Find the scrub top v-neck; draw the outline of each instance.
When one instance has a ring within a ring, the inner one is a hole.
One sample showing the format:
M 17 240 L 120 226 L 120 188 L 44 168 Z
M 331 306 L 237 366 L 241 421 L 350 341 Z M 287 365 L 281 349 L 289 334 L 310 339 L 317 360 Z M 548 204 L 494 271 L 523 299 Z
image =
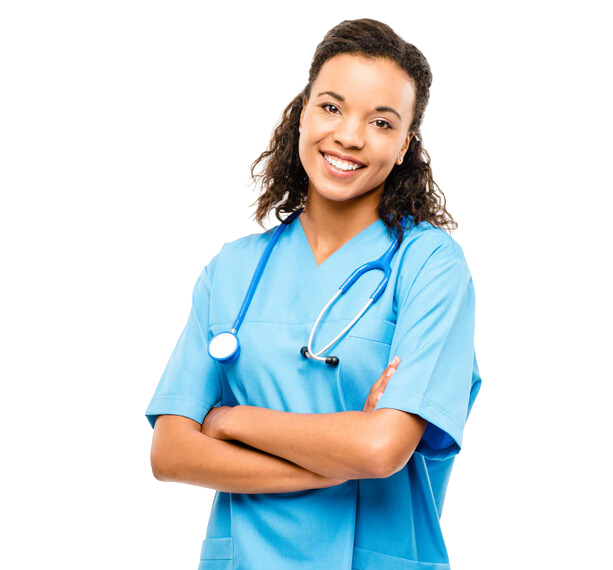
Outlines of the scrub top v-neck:
M 318 265 L 299 218 L 286 228 L 271 253 L 240 330 L 241 354 L 236 362 L 222 366 L 207 355 L 207 345 L 213 335 L 231 328 L 258 262 L 274 229 L 226 243 L 202 272 L 194 288 L 189 318 L 146 412 L 152 426 L 160 413 L 183 415 L 201 423 L 212 406 L 250 405 L 290 412 L 325 413 L 362 409 L 370 388 L 393 356 L 399 355 L 402 361 L 377 405 L 417 413 L 430 422 L 422 440 L 405 468 L 388 478 L 352 480 L 333 487 L 286 493 L 246 494 L 216 492 L 201 552 L 200 568 L 353 569 L 384 568 L 444 570 L 450 568 L 439 521 L 448 480 L 455 457 L 460 450 L 464 425 L 481 384 L 474 349 L 474 287 L 461 248 L 448 234 L 423 222 L 406 231 L 403 242 L 392 260 L 392 274 L 386 291 L 366 312 L 353 328 L 326 352 L 340 359 L 337 368 L 302 356 L 300 350 L 306 343 L 317 315 L 347 277 L 358 267 L 381 256 L 393 241 L 382 219 L 370 224 Z M 312 341 L 315 352 L 328 343 L 354 318 L 381 279 L 381 271 L 368 272 L 329 309 Z
M 298 234 L 297 239 L 303 242 L 306 246 L 305 256 L 308 258 L 310 253 L 310 259 L 307 265 L 313 265 L 317 270 L 338 252 L 341 256 L 341 250 L 347 246 L 347 248 L 358 247 L 360 242 L 372 236 L 374 232 L 380 231 L 386 227 L 380 219 L 372 223 L 366 227 L 327 257 L 322 263 L 318 264 L 299 216 L 295 219 L 295 223 L 290 224 L 295 226 L 296 234 Z

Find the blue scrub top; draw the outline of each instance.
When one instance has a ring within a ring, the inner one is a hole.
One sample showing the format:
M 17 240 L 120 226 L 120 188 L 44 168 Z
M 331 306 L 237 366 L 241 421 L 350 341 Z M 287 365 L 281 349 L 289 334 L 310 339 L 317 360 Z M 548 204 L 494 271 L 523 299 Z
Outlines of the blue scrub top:
M 460 246 L 444 231 L 425 222 L 409 228 L 392 261 L 392 274 L 384 294 L 328 353 L 341 359 L 337 368 L 303 357 L 300 353 L 323 306 L 357 267 L 382 255 L 393 241 L 382 219 L 370 224 L 318 266 L 300 222 L 298 217 L 284 230 L 272 252 L 238 334 L 242 350 L 237 361 L 224 367 L 209 357 L 206 348 L 213 335 L 232 328 L 261 255 L 274 229 L 226 243 L 206 266 L 195 285 L 188 320 L 145 414 L 153 427 L 157 414 L 183 415 L 201 423 L 211 407 L 243 404 L 290 412 L 315 413 L 362 410 L 371 386 L 396 354 L 402 360 L 375 409 L 395 408 L 420 415 L 429 423 L 416 451 L 403 469 L 388 478 L 352 480 L 333 487 L 286 493 L 247 494 L 216 492 L 201 553 L 200 569 L 378 569 L 447 570 L 450 564 L 439 521 L 454 459 L 461 449 L 463 429 L 481 385 L 474 347 L 475 295 L 472 278 Z M 329 309 L 312 342 L 315 353 L 332 339 L 356 316 L 382 278 L 380 270 L 366 273 Z

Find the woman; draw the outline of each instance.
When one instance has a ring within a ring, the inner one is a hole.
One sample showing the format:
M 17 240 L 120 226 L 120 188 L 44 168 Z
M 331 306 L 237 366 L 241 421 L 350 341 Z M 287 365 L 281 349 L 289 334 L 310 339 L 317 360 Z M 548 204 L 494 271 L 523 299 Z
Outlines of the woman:
M 226 244 L 204 269 L 195 286 L 190 316 L 146 413 L 154 431 L 151 463 L 156 478 L 217 489 L 202 548 L 200 568 L 448 569 L 449 563 L 439 521 L 452 464 L 461 446 L 463 428 L 481 384 L 474 351 L 474 287 L 461 247 L 443 230 L 457 227 L 437 192 L 419 130 L 429 95 L 431 71 L 422 53 L 380 22 L 364 19 L 343 22 L 328 32 L 315 51 L 306 88 L 288 106 L 268 148 L 254 164 L 264 161 L 256 218 L 259 224 L 273 208 L 281 223 L 271 232 L 251 235 Z M 380 296 L 353 322 L 384 276 L 381 271 L 367 271 L 320 316 L 322 309 L 353 270 L 392 251 L 390 279 Z M 277 236 L 241 324 L 236 321 L 256 269 L 273 237 Z M 236 328 L 240 347 L 238 359 L 212 338 Z M 327 345 L 349 326 L 339 341 Z

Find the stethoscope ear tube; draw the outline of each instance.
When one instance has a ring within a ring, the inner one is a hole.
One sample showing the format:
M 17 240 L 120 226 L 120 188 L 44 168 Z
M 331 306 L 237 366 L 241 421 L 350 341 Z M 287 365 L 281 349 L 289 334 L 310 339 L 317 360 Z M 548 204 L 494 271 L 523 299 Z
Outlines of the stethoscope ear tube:
M 399 245 L 398 236 L 382 256 L 376 260 L 364 264 L 356 269 L 342 284 L 335 294 L 324 307 L 315 322 L 309 337 L 307 346 L 301 349 L 301 354 L 306 357 L 318 360 L 334 366 L 338 365 L 339 361 L 338 357 L 322 357 L 321 355 L 339 341 L 356 323 L 371 305 L 376 302 L 386 289 L 391 273 L 391 260 Z M 312 346 L 315 331 L 324 314 L 339 297 L 349 290 L 358 279 L 364 274 L 373 270 L 379 270 L 383 272 L 384 276 L 364 306 L 347 326 L 330 342 L 323 348 L 315 353 Z

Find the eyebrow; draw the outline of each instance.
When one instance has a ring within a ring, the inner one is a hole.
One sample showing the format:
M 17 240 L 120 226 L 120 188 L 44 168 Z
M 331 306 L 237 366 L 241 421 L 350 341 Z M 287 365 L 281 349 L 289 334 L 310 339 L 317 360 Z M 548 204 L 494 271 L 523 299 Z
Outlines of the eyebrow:
M 388 106 L 379 106 L 374 109 L 378 112 L 390 112 L 394 114 L 398 117 L 398 119 L 402 121 L 402 119 L 399 113 L 394 109 Z
M 379 106 L 374 109 L 378 112 L 390 112 L 396 115 L 398 119 L 402 120 L 400 114 L 394 109 L 388 106 Z M 337 93 L 330 91 L 326 91 L 324 92 L 318 93 L 318 96 L 325 95 L 329 95 L 338 100 L 342 102 L 346 99 L 341 95 Z

